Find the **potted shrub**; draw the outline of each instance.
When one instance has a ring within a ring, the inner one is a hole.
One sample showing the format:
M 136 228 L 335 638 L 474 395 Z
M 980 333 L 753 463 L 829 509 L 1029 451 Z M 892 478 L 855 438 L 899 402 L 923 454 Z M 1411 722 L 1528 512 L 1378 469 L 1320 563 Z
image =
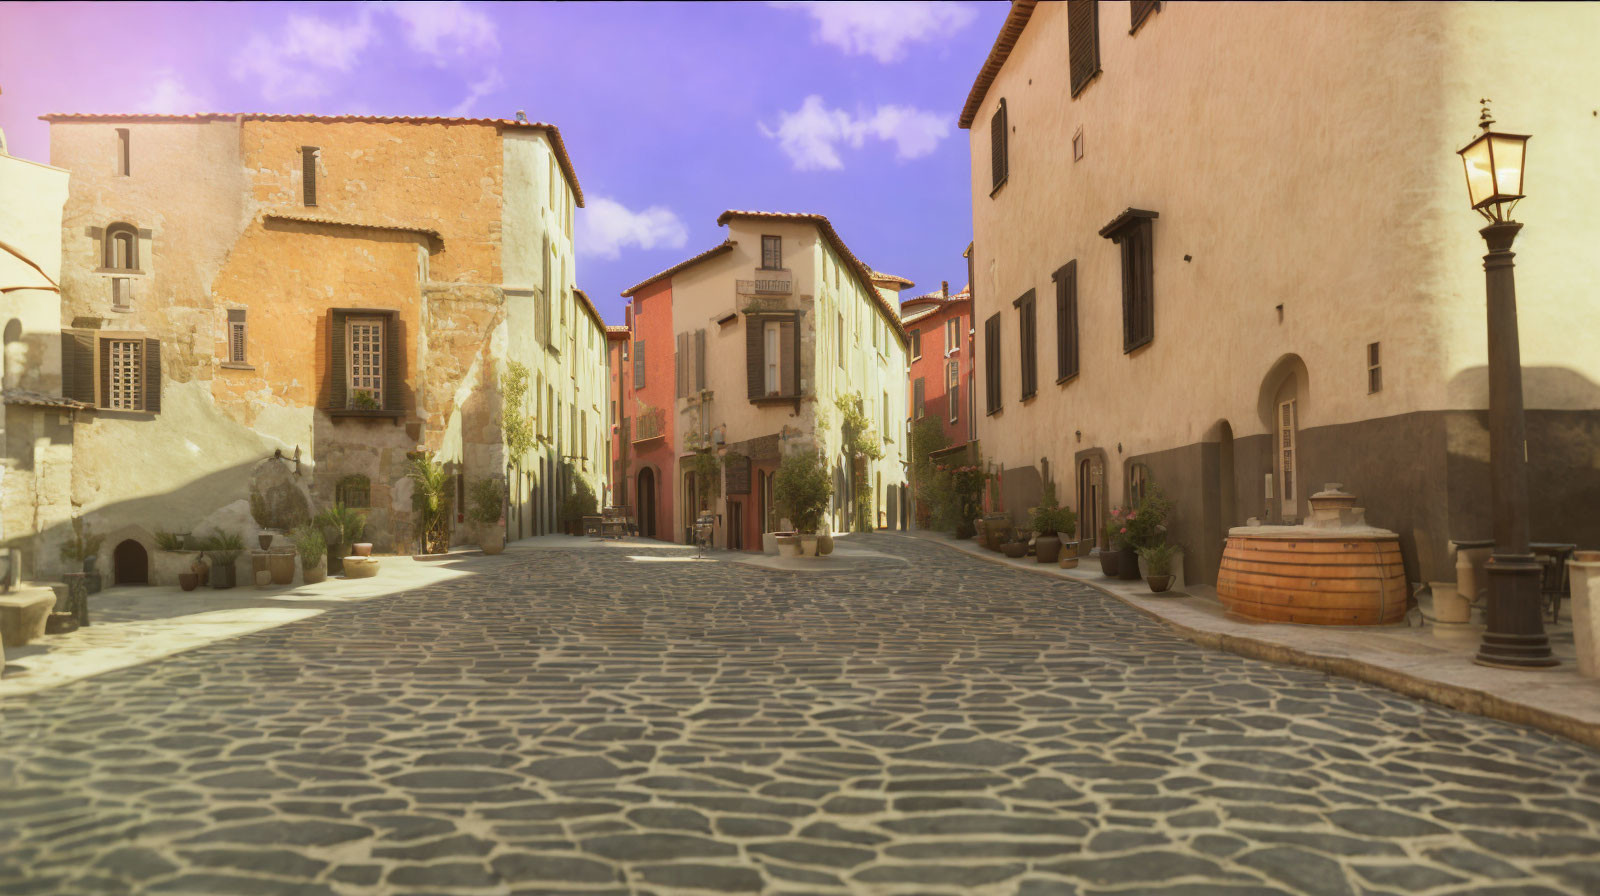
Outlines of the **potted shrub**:
M 1102 528 L 1106 547 L 1097 550 L 1103 575 L 1112 578 L 1118 577 L 1121 554 L 1120 545 L 1124 537 L 1121 516 L 1124 511 L 1120 507 L 1112 510 L 1111 517 Z
M 502 481 L 496 478 L 477 479 L 469 489 L 468 517 L 479 527 L 478 545 L 485 555 L 495 555 L 503 552 L 505 541 L 503 506 L 504 486 Z
M 1167 521 L 1173 506 L 1158 486 L 1151 484 L 1146 493 L 1137 506 L 1127 511 L 1123 518 L 1128 547 L 1133 550 L 1132 558 L 1133 568 L 1131 575 L 1127 569 L 1120 569 L 1120 578 L 1134 580 L 1141 576 L 1138 548 L 1153 547 L 1164 543 L 1167 530 Z M 1121 562 L 1126 562 L 1131 558 L 1125 553 Z M 1182 551 L 1174 546 L 1175 551 Z
M 1171 587 L 1174 577 L 1172 571 L 1174 558 L 1177 552 L 1177 545 L 1163 543 L 1156 545 L 1137 548 L 1140 559 L 1146 565 L 1144 578 L 1152 593 L 1164 593 Z
M 1018 529 L 1013 531 L 1009 539 L 1001 544 L 1001 551 L 1006 557 L 1015 559 L 1025 557 L 1028 551 L 1031 533 L 1025 529 Z
M 346 548 L 351 548 L 358 543 L 365 529 L 366 514 L 336 502 L 319 514 L 313 521 L 323 532 L 327 548 L 327 570 L 330 575 L 343 573 L 342 562 Z M 370 543 L 367 547 L 370 553 Z
M 584 518 L 598 513 L 598 501 L 592 489 L 586 480 L 577 474 L 568 463 L 568 481 L 574 483 L 574 490 L 564 498 L 561 504 L 561 514 L 562 524 L 571 535 L 584 536 Z
M 451 479 L 443 464 L 436 461 L 430 451 L 411 456 L 407 474 L 413 485 L 412 496 L 412 508 L 415 515 L 415 530 L 422 556 L 448 554 L 450 536 L 449 527 Z
M 158 530 L 153 533 L 158 550 L 152 558 L 152 584 L 169 586 L 176 583 L 182 586 L 184 576 L 193 574 L 192 566 L 199 555 L 197 551 L 186 549 L 182 535 Z M 194 581 L 198 586 L 198 577 Z
M 228 589 L 236 586 L 236 564 L 239 557 L 244 550 L 244 541 L 239 533 L 217 530 L 204 540 L 202 548 L 210 562 L 210 585 L 215 589 Z
M 1058 562 L 1062 545 L 1059 533 L 1065 531 L 1070 532 L 1076 524 L 1076 514 L 1072 509 L 1059 507 L 1054 482 L 1047 482 L 1044 488 L 1044 494 L 1040 504 L 1033 510 L 1032 521 L 1033 529 L 1039 533 L 1035 543 L 1036 560 L 1041 563 Z
M 99 551 L 105 536 L 91 534 L 89 526 L 79 517 L 74 517 L 71 524 L 72 533 L 61 546 L 59 552 L 62 560 L 68 567 L 68 571 L 81 571 L 86 575 L 85 582 L 89 594 L 96 593 L 99 589 L 100 576 L 96 571 Z
M 303 582 L 308 585 L 323 582 L 326 578 L 326 567 L 324 563 L 327 548 L 326 541 L 318 525 L 308 523 L 295 528 L 290 534 L 300 561 Z
M 808 555 L 815 555 L 816 534 L 826 512 L 833 488 L 832 479 L 820 454 L 812 451 L 797 451 L 783 458 L 775 475 L 774 498 L 779 515 L 788 518 L 794 525 L 800 536 L 800 550 L 804 552 L 806 538 L 810 538 L 811 550 Z M 780 555 L 784 549 L 784 539 L 779 537 Z

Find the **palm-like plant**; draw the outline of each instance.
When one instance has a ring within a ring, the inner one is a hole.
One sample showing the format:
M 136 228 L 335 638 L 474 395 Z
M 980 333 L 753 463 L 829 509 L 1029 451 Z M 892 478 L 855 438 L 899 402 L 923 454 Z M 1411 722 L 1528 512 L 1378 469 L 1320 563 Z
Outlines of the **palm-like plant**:
M 443 465 L 434 460 L 431 451 L 412 456 L 407 473 L 413 484 L 412 504 L 416 517 L 416 531 L 424 553 L 445 553 L 448 549 L 448 536 L 447 525 L 450 508 L 450 478 Z

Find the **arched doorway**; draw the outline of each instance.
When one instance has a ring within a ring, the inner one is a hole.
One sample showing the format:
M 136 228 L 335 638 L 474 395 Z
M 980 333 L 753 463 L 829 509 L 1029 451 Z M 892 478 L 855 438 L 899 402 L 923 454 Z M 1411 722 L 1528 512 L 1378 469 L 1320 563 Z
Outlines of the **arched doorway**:
M 637 475 L 637 520 L 640 536 L 648 538 L 656 538 L 656 485 L 654 472 L 649 468 L 643 468 Z
M 1078 466 L 1078 510 L 1080 553 L 1086 555 L 1091 548 L 1107 549 L 1100 510 L 1102 505 L 1104 484 L 1104 461 L 1097 455 L 1081 459 Z
M 149 583 L 149 562 L 148 553 L 142 544 L 133 539 L 126 539 L 117 545 L 113 552 L 113 583 L 117 585 L 130 584 L 145 585 Z
M 1237 499 L 1234 460 L 1234 438 L 1231 424 L 1225 420 L 1218 423 L 1218 456 L 1217 479 L 1218 499 L 1217 504 L 1219 517 L 1217 521 L 1218 529 L 1225 537 L 1228 529 L 1243 522 L 1238 519 L 1236 504 Z

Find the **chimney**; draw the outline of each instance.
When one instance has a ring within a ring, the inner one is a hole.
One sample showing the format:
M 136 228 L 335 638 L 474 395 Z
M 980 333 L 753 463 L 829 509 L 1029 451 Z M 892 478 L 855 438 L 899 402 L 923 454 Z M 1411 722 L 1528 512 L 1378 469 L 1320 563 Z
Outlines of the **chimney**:
M 949 295 L 948 288 L 948 281 L 941 281 L 941 296 L 947 299 Z

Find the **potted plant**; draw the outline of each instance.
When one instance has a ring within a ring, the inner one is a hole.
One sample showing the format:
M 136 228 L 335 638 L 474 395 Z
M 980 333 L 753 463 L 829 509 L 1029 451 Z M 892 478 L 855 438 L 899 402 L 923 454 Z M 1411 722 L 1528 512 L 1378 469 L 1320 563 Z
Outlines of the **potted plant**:
M 336 502 L 319 514 L 313 521 L 323 532 L 327 549 L 327 568 L 330 575 L 343 573 L 342 562 L 345 548 L 351 548 L 358 543 L 365 529 L 366 514 Z M 370 553 L 370 543 L 367 547 Z
M 584 536 L 585 518 L 598 514 L 598 500 L 588 482 L 567 463 L 567 481 L 574 483 L 573 491 L 564 498 L 561 504 L 561 517 L 563 525 L 571 535 Z
M 198 555 L 198 551 L 186 549 L 182 535 L 157 529 L 153 534 L 158 550 L 151 559 L 152 584 L 169 586 L 176 583 L 182 586 L 184 576 L 193 574 L 192 568 Z M 199 578 L 195 578 L 196 586 Z
M 407 474 L 413 485 L 412 496 L 412 508 L 415 515 L 415 530 L 423 556 L 436 556 L 448 553 L 450 536 L 449 527 L 451 479 L 443 464 L 435 460 L 431 452 L 422 452 L 411 457 Z
M 1174 558 L 1177 552 L 1177 545 L 1163 543 L 1138 548 L 1138 555 L 1145 565 L 1144 579 L 1153 593 L 1164 593 L 1171 587 L 1174 577 L 1172 571 Z
M 1025 557 L 1028 552 L 1031 533 L 1028 529 L 1018 529 L 1013 531 L 1009 539 L 1001 545 L 1001 551 L 1006 557 L 1014 559 Z
M 326 580 L 326 567 L 324 562 L 327 549 L 326 541 L 320 527 L 313 523 L 306 523 L 293 529 L 289 534 L 299 558 L 303 582 L 307 584 L 315 584 Z
M 1119 507 L 1112 510 L 1111 517 L 1105 524 L 1103 528 L 1105 547 L 1098 550 L 1097 555 L 1100 561 L 1103 576 L 1114 578 L 1118 577 L 1121 554 L 1120 545 L 1124 537 L 1122 519 L 1123 509 Z
M 1113 571 L 1106 573 L 1121 580 L 1138 580 L 1140 576 L 1138 552 L 1138 545 L 1132 526 L 1138 515 L 1138 508 L 1127 508 L 1119 507 L 1112 510 L 1112 518 L 1107 527 L 1108 541 L 1111 550 L 1117 556 L 1113 562 Z M 1105 562 L 1102 558 L 1103 570 Z
M 820 454 L 812 451 L 797 451 L 783 458 L 775 475 L 774 498 L 779 515 L 787 518 L 793 523 L 800 535 L 799 549 L 808 555 L 815 556 L 816 534 L 826 512 L 833 490 L 832 479 Z M 780 555 L 784 549 L 784 539 L 779 537 Z M 807 553 L 805 541 L 809 536 L 811 549 Z
M 1153 547 L 1164 543 L 1167 530 L 1167 521 L 1173 506 L 1158 486 L 1151 484 L 1137 506 L 1129 510 L 1124 517 L 1127 545 L 1133 552 L 1131 556 L 1133 570 L 1119 569 L 1120 579 L 1137 580 L 1142 574 L 1139 565 L 1138 548 Z M 1124 554 L 1121 562 L 1129 562 L 1130 554 Z M 1174 551 L 1181 555 L 1181 548 L 1174 547 Z
M 236 564 L 239 557 L 244 550 L 244 541 L 239 533 L 220 530 L 216 530 L 203 541 L 203 549 L 210 562 L 210 585 L 215 589 L 228 589 L 236 586 Z
M 467 515 L 479 528 L 478 543 L 485 555 L 494 555 L 503 552 L 505 541 L 502 512 L 504 491 L 503 481 L 496 478 L 486 478 L 474 481 L 469 488 L 469 503 Z
M 62 561 L 69 566 L 69 571 L 81 571 L 86 575 L 85 582 L 91 594 L 98 591 L 99 576 L 95 571 L 99 550 L 104 540 L 104 536 L 91 534 L 89 526 L 79 517 L 74 517 L 71 524 L 72 533 L 61 546 L 59 551 Z
M 1040 505 L 1034 508 L 1032 516 L 1033 529 L 1039 533 L 1035 543 L 1036 560 L 1041 563 L 1058 562 L 1062 545 L 1059 532 L 1071 531 L 1076 524 L 1076 514 L 1072 509 L 1060 507 L 1053 482 L 1046 482 Z

